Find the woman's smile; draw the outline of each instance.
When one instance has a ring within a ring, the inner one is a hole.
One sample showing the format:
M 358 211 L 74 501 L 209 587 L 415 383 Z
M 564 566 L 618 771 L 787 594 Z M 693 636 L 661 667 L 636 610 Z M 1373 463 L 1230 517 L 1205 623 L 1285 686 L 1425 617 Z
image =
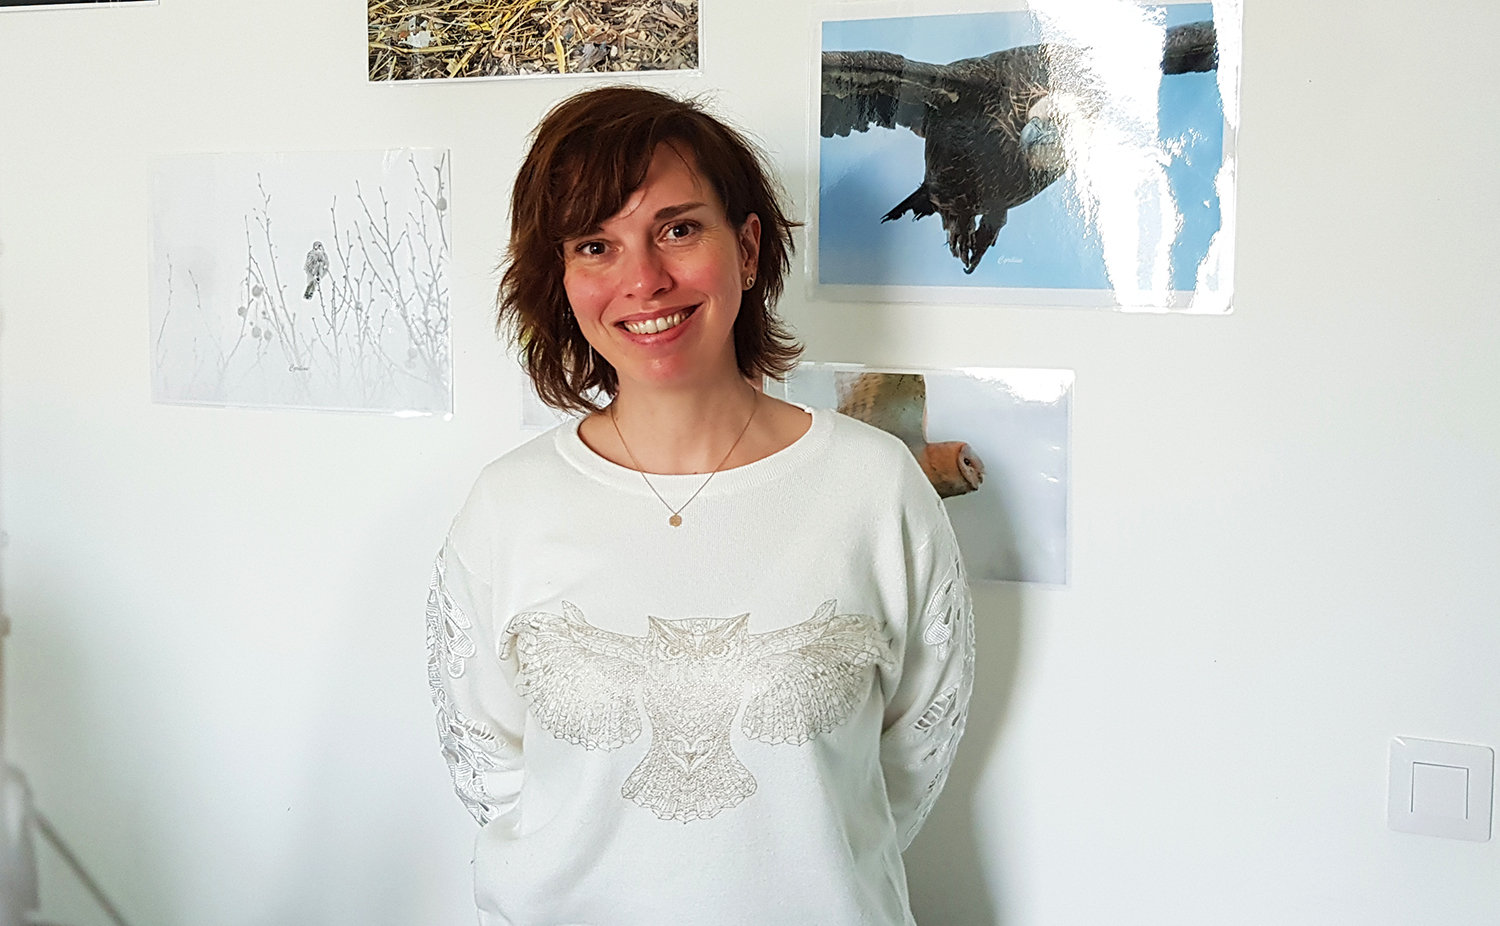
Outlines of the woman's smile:
M 631 334 L 639 336 L 651 336 L 675 329 L 688 319 L 697 307 L 692 306 L 666 314 L 638 319 L 623 320 L 617 324 Z

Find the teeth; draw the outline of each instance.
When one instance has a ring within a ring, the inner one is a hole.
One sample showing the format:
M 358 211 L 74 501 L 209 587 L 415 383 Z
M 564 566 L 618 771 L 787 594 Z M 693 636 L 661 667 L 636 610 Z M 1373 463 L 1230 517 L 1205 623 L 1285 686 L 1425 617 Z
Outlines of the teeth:
M 637 322 L 623 322 L 625 328 L 632 333 L 639 334 L 653 334 L 673 328 L 684 321 L 687 315 L 684 310 L 670 315 Z

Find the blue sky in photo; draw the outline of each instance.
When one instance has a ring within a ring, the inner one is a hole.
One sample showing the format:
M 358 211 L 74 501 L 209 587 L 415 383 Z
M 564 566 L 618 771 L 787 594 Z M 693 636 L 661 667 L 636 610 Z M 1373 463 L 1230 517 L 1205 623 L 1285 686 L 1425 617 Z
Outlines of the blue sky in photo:
M 924 141 L 908 130 L 872 129 L 846 138 L 820 138 L 819 281 L 826 284 L 882 284 L 1073 289 L 1109 289 L 1100 239 L 1069 204 L 1076 203 L 1071 179 L 1065 176 L 1031 201 L 1011 210 L 997 241 L 970 276 L 949 250 L 939 215 L 881 223 L 881 217 L 918 187 L 924 174 Z M 1215 73 L 1165 76 L 1160 85 L 1159 138 L 1183 151 L 1169 163 L 1166 173 L 1184 225 L 1173 246 L 1172 285 L 1177 290 L 1194 290 L 1198 266 L 1222 221 L 1214 181 L 1223 158 L 1223 113 Z M 1039 41 L 1033 15 L 1022 11 L 823 22 L 823 50 L 885 50 L 926 62 L 945 63 Z M 1212 18 L 1211 3 L 1166 5 L 1163 9 L 1166 26 Z

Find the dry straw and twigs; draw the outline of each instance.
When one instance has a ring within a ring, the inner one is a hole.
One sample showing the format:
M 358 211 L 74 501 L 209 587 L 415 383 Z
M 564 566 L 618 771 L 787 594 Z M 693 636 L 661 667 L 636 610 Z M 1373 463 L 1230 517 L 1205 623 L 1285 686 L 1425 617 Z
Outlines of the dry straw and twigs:
M 371 80 L 395 80 L 515 75 L 685 69 L 698 67 L 698 0 L 417 0 L 368 0 L 369 75 Z

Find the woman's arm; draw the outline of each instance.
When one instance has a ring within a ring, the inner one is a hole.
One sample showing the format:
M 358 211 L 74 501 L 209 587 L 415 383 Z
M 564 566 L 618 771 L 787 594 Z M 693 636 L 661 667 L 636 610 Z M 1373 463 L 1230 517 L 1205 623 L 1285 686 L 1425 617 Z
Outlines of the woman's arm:
M 887 791 L 902 850 L 911 843 L 942 789 L 958 742 L 963 732 L 973 680 L 973 624 L 970 594 L 956 540 L 945 518 L 943 524 L 912 557 L 912 614 L 908 624 L 900 684 L 887 706 L 881 752 Z
M 481 825 L 515 810 L 520 792 L 525 708 L 506 676 L 495 645 L 490 587 L 466 567 L 449 541 L 437 557 L 427 607 L 428 677 L 436 713 L 440 743 L 459 797 Z

